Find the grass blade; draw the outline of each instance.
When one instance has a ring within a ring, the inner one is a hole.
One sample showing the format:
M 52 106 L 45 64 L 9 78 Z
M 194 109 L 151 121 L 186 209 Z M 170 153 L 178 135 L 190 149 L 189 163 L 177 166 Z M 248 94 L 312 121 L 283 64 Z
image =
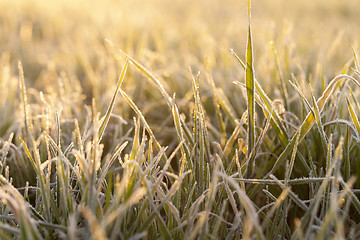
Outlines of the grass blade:
M 125 77 L 126 72 L 128 65 L 128 59 L 126 59 L 121 74 L 119 78 L 115 92 L 113 96 L 106 112 L 105 117 L 102 123 L 99 128 L 98 135 L 99 143 L 101 142 L 105 129 L 109 121 L 112 110 L 114 106 L 117 95 L 121 87 L 123 81 Z
M 346 98 L 350 115 L 356 128 L 356 137 L 359 138 L 360 134 L 360 124 L 357 116 L 348 98 Z
M 255 146 L 255 80 L 253 62 L 253 46 L 252 39 L 251 24 L 250 22 L 251 18 L 250 5 L 250 1 L 248 0 L 248 18 L 249 22 L 248 33 L 247 45 L 246 54 L 246 67 L 245 71 L 246 73 L 245 77 L 246 81 L 247 98 L 248 104 L 247 103 L 248 121 L 248 140 L 247 151 L 249 160 L 248 169 L 247 173 L 252 175 L 254 166 L 254 160 L 253 156 L 250 160 L 251 155 L 250 154 Z

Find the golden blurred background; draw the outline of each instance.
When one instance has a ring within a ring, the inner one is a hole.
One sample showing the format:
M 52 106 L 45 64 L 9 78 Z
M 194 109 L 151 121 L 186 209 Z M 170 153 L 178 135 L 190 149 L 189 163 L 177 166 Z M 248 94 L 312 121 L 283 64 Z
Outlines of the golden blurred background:
M 68 76 L 76 89 L 77 81 L 85 89 L 85 93 L 91 92 L 95 96 L 114 85 L 120 70 L 121 61 L 114 56 L 106 45 L 105 39 L 109 39 L 113 44 L 146 66 L 157 75 L 177 80 L 168 82 L 173 87 L 171 92 L 182 91 L 181 79 L 189 78 L 188 69 L 207 71 L 214 75 L 215 80 L 223 89 L 232 88 L 232 80 L 237 80 L 242 73 L 228 50 L 233 49 L 240 57 L 244 57 L 247 31 L 246 1 L 186 0 L 169 1 L 163 0 L 106 0 L 102 1 L 86 0 L 73 1 L 69 0 L 54 1 L 36 0 L 24 0 L 20 1 L 0 0 L 0 54 L 4 62 L 8 60 L 13 63 L 11 69 L 16 73 L 16 60 L 22 60 L 26 78 L 33 87 L 42 90 L 55 88 L 53 82 L 62 72 Z M 280 62 L 289 71 L 284 73 L 288 79 L 290 72 L 298 73 L 302 70 L 305 79 L 310 75 L 315 79 L 320 76 L 331 77 L 341 72 L 346 64 L 352 59 L 352 46 L 357 47 L 360 31 L 359 18 L 360 0 L 290 0 L 254 0 L 252 4 L 252 24 L 255 59 L 255 67 L 259 81 L 268 81 L 273 64 L 273 57 L 269 43 L 273 41 L 279 53 Z M 276 91 L 268 87 L 270 92 Z

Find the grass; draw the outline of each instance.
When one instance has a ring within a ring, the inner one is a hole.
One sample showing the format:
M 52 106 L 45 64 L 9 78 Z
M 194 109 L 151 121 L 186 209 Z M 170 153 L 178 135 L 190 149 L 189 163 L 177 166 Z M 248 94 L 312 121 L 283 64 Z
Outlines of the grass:
M 358 24 L 357 3 L 345 0 L 341 2 L 329 0 L 322 5 L 305 0 L 290 4 L 275 0 L 271 4 L 246 1 L 221 5 L 215 1 L 176 1 L 170 4 L 163 0 L 92 3 L 63 1 L 52 4 L 37 0 L 12 3 L 0 0 L 0 9 L 8 9 L 0 14 L 0 71 L 0 239 L 355 239 L 360 238 L 360 181 L 359 146 L 360 138 L 359 107 L 360 79 L 357 34 Z M 316 12 L 309 20 L 300 11 Z M 296 31 L 291 32 L 291 21 L 296 22 Z M 283 17 L 295 17 L 282 23 Z

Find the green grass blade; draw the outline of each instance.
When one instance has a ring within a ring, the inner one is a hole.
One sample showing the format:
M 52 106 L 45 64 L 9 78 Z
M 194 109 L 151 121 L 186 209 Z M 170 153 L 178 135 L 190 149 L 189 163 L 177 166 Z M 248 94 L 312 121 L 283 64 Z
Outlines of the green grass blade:
M 190 156 L 190 152 L 189 147 L 186 142 L 184 136 L 183 130 L 181 122 L 181 117 L 179 113 L 179 111 L 176 105 L 177 104 L 174 104 L 172 110 L 173 117 L 174 121 L 174 124 L 176 129 L 179 142 L 183 142 L 181 149 L 183 157 L 182 161 L 180 168 L 180 174 L 182 174 L 184 172 L 185 164 Z M 190 161 L 189 164 L 191 163 Z
M 250 9 L 250 1 L 248 1 L 248 13 L 249 21 L 248 34 L 246 54 L 246 67 L 245 71 L 246 73 L 245 77 L 246 81 L 247 98 L 248 126 L 248 140 L 247 147 L 248 157 L 250 158 L 250 152 L 254 149 L 255 145 L 255 80 L 253 62 L 253 49 L 252 36 L 250 20 L 251 20 Z M 248 174 L 252 174 L 253 170 L 254 158 L 250 159 L 249 158 L 248 170 Z
M 288 144 L 289 140 L 286 130 L 279 116 L 276 111 L 272 111 L 271 125 L 272 127 L 276 132 L 282 144 L 285 146 Z M 264 115 L 268 117 L 271 111 L 271 110 L 275 108 L 273 107 L 270 99 L 266 94 L 259 83 L 258 83 L 255 78 L 255 86 L 260 98 L 264 103 L 266 108 L 262 107 Z M 231 51 L 232 53 L 243 68 L 245 71 L 246 67 L 243 62 L 239 57 L 234 51 Z
M 357 116 L 348 98 L 346 98 L 350 115 L 354 124 L 356 128 L 356 135 L 357 133 L 356 137 L 359 138 L 360 134 L 360 124 Z
M 19 78 L 19 82 L 21 94 L 22 104 L 23 105 L 24 117 L 25 128 L 27 132 L 27 134 L 31 134 L 32 131 L 31 116 L 29 112 L 28 102 L 27 95 L 27 90 L 26 88 L 24 74 L 22 64 L 20 60 L 18 63 Z
M 324 131 L 323 125 L 321 121 L 321 118 L 320 111 L 316 102 L 315 98 L 313 94 L 313 89 L 312 91 L 311 84 L 309 87 L 311 90 L 312 99 L 314 108 L 313 108 L 316 121 L 317 125 L 322 141 L 323 148 L 326 154 L 327 144 L 328 146 L 328 140 Z
M 114 106 L 117 95 L 121 87 L 123 81 L 125 77 L 126 72 L 128 65 L 128 59 L 126 59 L 121 74 L 119 78 L 115 92 L 113 96 L 106 112 L 105 117 L 99 128 L 98 133 L 98 142 L 100 143 L 102 139 L 105 129 L 109 121 L 112 110 Z
M 352 47 L 354 58 L 354 64 L 357 71 L 359 71 L 360 69 L 360 64 L 357 52 L 356 51 L 354 46 Z

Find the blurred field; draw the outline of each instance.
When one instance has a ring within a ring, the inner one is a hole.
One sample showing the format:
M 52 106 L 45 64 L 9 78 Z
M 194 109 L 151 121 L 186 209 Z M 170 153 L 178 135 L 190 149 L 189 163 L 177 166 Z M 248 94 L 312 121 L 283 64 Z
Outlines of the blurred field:
M 247 22 L 246 11 L 246 1 L 163 1 L 159 0 L 143 1 L 55 1 L 1 1 L 1 42 L 0 49 L 5 65 L 9 58 L 12 74 L 17 72 L 16 62 L 21 59 L 29 86 L 39 90 L 50 90 L 57 89 L 57 79 L 62 73 L 68 77 L 73 87 L 79 86 L 90 104 L 92 96 L 99 102 L 99 95 L 108 94 L 115 85 L 122 59 L 117 58 L 107 47 L 104 40 L 109 39 L 116 46 L 143 64 L 158 76 L 165 77 L 171 94 L 175 92 L 182 97 L 191 87 L 191 77 L 188 70 L 191 66 L 194 72 L 205 71 L 214 75 L 214 80 L 226 93 L 233 88 L 232 81 L 242 79 L 242 74 L 228 49 L 233 49 L 239 56 L 244 56 L 245 52 Z M 279 53 L 282 65 L 286 65 L 286 79 L 290 79 L 290 73 L 302 72 L 302 78 L 312 77 L 314 84 L 320 84 L 319 78 L 324 76 L 329 79 L 340 73 L 348 62 L 352 60 L 352 45 L 357 46 L 359 37 L 358 11 L 360 3 L 354 0 L 336 1 L 319 0 L 315 1 L 258 1 L 253 1 L 253 26 L 255 62 L 257 77 L 270 96 L 275 96 L 277 84 L 267 84 L 273 82 L 273 54 L 269 43 L 273 41 Z M 125 83 L 130 89 L 138 85 L 130 78 Z
M 249 128 L 246 116 L 248 106 L 246 90 L 240 86 L 245 80 L 244 70 L 232 53 L 231 48 L 244 62 L 248 33 L 247 1 L 181 0 L 174 1 L 158 0 L 77 0 L 46 1 L 42 0 L 0 1 L 0 111 L 1 183 L 0 238 L 64 239 L 71 237 L 101 239 L 157 238 L 250 239 L 326 239 L 331 236 L 335 239 L 360 237 L 359 179 L 352 181 L 350 176 L 360 176 L 359 128 L 357 124 L 359 89 L 347 82 L 336 84 L 323 108 L 314 104 L 334 77 L 344 73 L 359 80 L 354 52 L 359 52 L 360 26 L 360 0 L 271 0 L 253 0 L 252 5 L 252 29 L 255 75 L 277 117 L 269 126 L 265 99 L 257 90 L 256 137 L 258 141 L 255 172 L 248 173 L 247 132 Z M 288 142 L 295 149 L 272 174 L 284 182 L 283 188 L 268 174 L 287 147 Z M 109 108 L 128 54 L 131 58 L 120 92 L 116 97 L 113 109 Z M 308 133 L 296 143 L 296 131 L 302 131 L 302 123 L 310 113 L 315 114 Z M 27 93 L 21 84 L 21 71 L 18 67 L 18 60 L 22 63 Z M 309 183 L 291 185 L 288 181 L 305 177 Z M 139 67 L 134 60 L 143 65 L 156 79 Z M 126 142 L 124 153 L 117 155 L 119 147 Z M 250 179 L 260 179 L 271 182 L 264 185 Z M 288 173 L 289 163 L 294 160 L 294 171 Z M 283 136 L 276 131 L 276 125 L 286 131 Z M 13 198 L 18 201 L 16 207 L 8 204 Z M 22 206 L 26 210 L 25 216 L 17 212 Z M 333 172 L 330 165 L 338 162 Z M 298 93 L 288 80 L 298 87 Z M 173 153 L 174 160 L 166 162 Z M 38 229 L 31 233 L 29 226 Z
M 29 68 L 32 80 L 36 80 L 41 70 L 45 69 L 49 62 L 55 62 L 58 69 L 68 69 L 68 64 L 72 65 L 77 56 L 86 54 L 92 57 L 104 51 L 104 38 L 110 39 L 115 45 L 139 60 L 150 60 L 152 53 L 167 62 L 158 68 L 180 68 L 181 71 L 189 65 L 203 63 L 208 58 L 215 58 L 213 65 L 220 69 L 219 64 L 225 64 L 221 60 L 228 55 L 228 49 L 232 48 L 243 57 L 245 47 L 247 22 L 246 11 L 246 1 L 179 1 L 163 1 L 159 0 L 143 1 L 106 1 L 102 2 L 92 1 L 51 1 L 1 1 L 1 51 L 10 53 L 12 59 L 22 59 L 25 68 Z M 325 70 L 328 75 L 333 74 L 340 69 L 342 64 L 351 58 L 351 45 L 359 40 L 358 10 L 360 3 L 354 0 L 332 1 L 321 0 L 315 1 L 262 1 L 258 0 L 253 2 L 253 29 L 256 60 L 261 71 L 261 60 L 266 61 L 269 41 L 274 41 L 280 52 L 286 44 L 289 48 L 290 58 L 301 58 L 305 66 L 309 60 L 319 59 L 328 64 L 335 63 L 335 70 L 331 64 Z M 58 58 L 63 59 L 68 61 L 58 61 Z M 339 43 L 335 42 L 341 35 Z

